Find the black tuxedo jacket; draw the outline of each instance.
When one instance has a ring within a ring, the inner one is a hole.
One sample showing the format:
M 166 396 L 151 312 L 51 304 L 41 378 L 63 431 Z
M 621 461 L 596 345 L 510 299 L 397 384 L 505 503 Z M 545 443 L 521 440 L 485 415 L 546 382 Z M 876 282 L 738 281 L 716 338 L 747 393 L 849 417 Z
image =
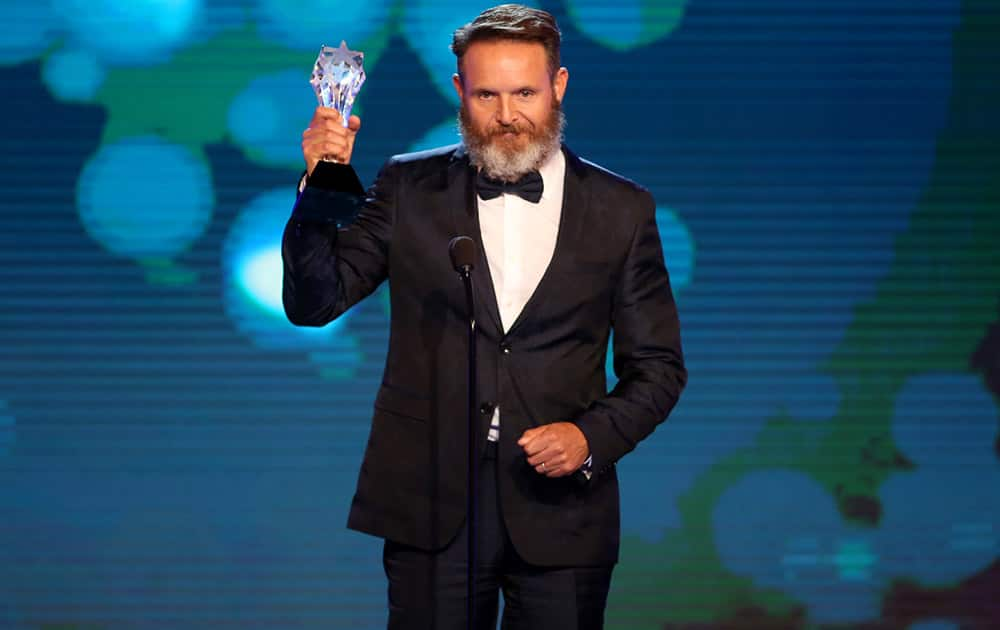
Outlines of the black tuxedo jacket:
M 294 324 L 321 327 L 389 280 L 391 304 L 390 339 L 383 380 L 375 401 L 372 425 L 347 526 L 421 549 L 441 549 L 458 533 L 466 513 L 467 390 L 466 385 L 467 328 L 464 288 L 449 259 L 448 242 L 457 235 L 469 235 L 478 245 L 478 261 L 473 272 L 477 300 L 479 424 L 475 429 L 479 446 L 483 446 L 495 404 L 502 409 L 497 478 L 505 522 L 515 548 L 528 563 L 549 566 L 610 565 L 617 561 L 619 541 L 619 497 L 615 463 L 669 415 L 686 381 L 677 314 L 663 258 L 652 196 L 638 185 L 564 151 L 567 159 L 562 213 L 553 257 L 535 292 L 508 331 L 503 332 L 480 233 L 475 192 L 475 171 L 461 145 L 390 158 L 365 196 L 351 167 L 320 164 L 300 196 L 283 235 L 284 308 Z M 550 479 L 535 472 L 515 442 L 526 429 L 554 421 L 572 421 L 584 432 L 593 458 L 593 477 L 585 484 L 572 477 Z M 606 393 L 605 358 L 611 330 L 618 386 Z

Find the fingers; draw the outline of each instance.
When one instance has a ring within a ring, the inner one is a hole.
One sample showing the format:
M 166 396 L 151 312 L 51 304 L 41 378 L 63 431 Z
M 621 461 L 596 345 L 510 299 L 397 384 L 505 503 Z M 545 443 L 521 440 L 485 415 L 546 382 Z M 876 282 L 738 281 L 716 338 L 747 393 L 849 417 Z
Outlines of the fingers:
M 519 439 L 517 443 L 522 447 L 534 439 L 549 431 L 549 425 L 543 425 L 526 430 Z
M 572 469 L 569 467 L 570 459 L 567 453 L 561 448 L 553 446 L 532 457 L 527 459 L 528 463 L 532 465 L 538 473 L 551 477 L 556 477 L 571 473 Z
M 564 446 L 558 438 L 558 434 L 547 426 L 543 426 L 526 431 L 518 441 L 525 453 L 527 463 L 535 468 L 536 472 L 551 478 L 563 476 L 574 472 L 567 466 L 570 458 Z
M 525 431 L 522 436 L 518 441 L 518 445 L 521 446 L 527 456 L 532 456 L 546 448 L 554 437 L 549 430 L 547 426 L 542 426 Z
M 340 111 L 332 107 L 318 106 L 314 111 L 313 122 L 322 121 L 329 121 L 342 126 Z
M 565 453 L 561 454 L 554 452 L 550 455 L 543 455 L 542 458 L 544 460 L 533 466 L 537 473 L 550 478 L 562 477 L 573 473 L 577 469 L 569 464 L 569 458 Z
M 573 474 L 584 462 L 589 452 L 585 437 L 576 426 L 562 421 L 533 428 L 524 432 L 517 444 L 523 449 L 527 463 L 535 468 L 536 472 L 551 478 Z
M 566 450 L 558 443 L 552 443 L 543 450 L 525 459 L 531 466 L 536 466 L 542 463 L 546 463 L 546 469 L 563 464 L 568 460 L 568 455 Z
M 315 111 L 309 126 L 302 134 L 302 152 L 307 167 L 307 171 L 311 174 L 317 163 L 323 159 L 330 159 L 346 164 L 350 162 L 355 136 L 361 125 L 361 120 L 356 116 L 351 116 L 348 121 L 350 126 L 346 128 L 342 125 L 342 119 L 340 113 L 332 108 L 318 107 Z
M 334 131 L 342 131 L 348 133 L 355 133 L 361 128 L 361 120 L 358 116 L 352 115 L 348 118 L 348 125 L 344 127 L 341 112 L 331 107 L 325 107 L 321 106 L 316 108 L 312 121 L 310 123 L 310 128 L 324 128 Z

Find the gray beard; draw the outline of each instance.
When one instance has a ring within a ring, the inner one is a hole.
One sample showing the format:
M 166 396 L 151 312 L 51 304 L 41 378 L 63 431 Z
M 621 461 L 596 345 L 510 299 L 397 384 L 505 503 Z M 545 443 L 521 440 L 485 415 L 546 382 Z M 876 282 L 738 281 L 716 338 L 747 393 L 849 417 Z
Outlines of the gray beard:
M 488 177 L 507 182 L 515 182 L 527 173 L 537 169 L 557 151 L 561 148 L 565 123 L 564 113 L 559 107 L 553 114 L 557 119 L 556 124 L 545 127 L 539 137 L 531 141 L 524 149 L 511 154 L 483 137 L 470 128 L 460 110 L 458 118 L 460 131 L 472 164 L 483 171 Z

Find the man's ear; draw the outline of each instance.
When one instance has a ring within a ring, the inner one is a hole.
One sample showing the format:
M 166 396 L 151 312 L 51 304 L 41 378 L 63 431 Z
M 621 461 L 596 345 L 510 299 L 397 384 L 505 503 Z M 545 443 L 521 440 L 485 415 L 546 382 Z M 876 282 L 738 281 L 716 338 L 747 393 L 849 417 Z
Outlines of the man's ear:
M 568 70 L 564 67 L 560 67 L 555 76 L 553 82 L 553 87 L 556 97 L 559 102 L 562 102 L 567 88 L 569 76 Z
M 463 86 L 461 78 L 459 74 L 455 73 L 452 78 L 453 84 L 460 101 L 463 101 Z

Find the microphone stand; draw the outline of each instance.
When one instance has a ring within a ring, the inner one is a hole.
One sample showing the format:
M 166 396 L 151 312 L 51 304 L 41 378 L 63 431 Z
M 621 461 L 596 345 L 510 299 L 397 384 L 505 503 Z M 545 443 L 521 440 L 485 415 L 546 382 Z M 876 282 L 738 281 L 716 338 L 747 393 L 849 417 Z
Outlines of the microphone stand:
M 464 284 L 468 316 L 468 440 L 467 524 L 468 528 L 467 553 L 467 626 L 469 630 L 475 630 L 475 593 L 477 530 L 476 524 L 477 510 L 478 473 L 476 445 L 477 423 L 476 326 L 472 280 L 470 267 L 464 264 L 459 271 Z
M 468 427 L 467 464 L 467 629 L 475 630 L 475 601 L 477 529 L 478 455 L 476 447 L 478 429 L 477 400 L 476 351 L 476 329 L 475 306 L 471 272 L 476 260 L 476 244 L 469 236 L 455 236 L 449 243 L 449 254 L 454 269 L 459 273 L 464 285 L 468 318 L 468 396 L 467 417 Z

